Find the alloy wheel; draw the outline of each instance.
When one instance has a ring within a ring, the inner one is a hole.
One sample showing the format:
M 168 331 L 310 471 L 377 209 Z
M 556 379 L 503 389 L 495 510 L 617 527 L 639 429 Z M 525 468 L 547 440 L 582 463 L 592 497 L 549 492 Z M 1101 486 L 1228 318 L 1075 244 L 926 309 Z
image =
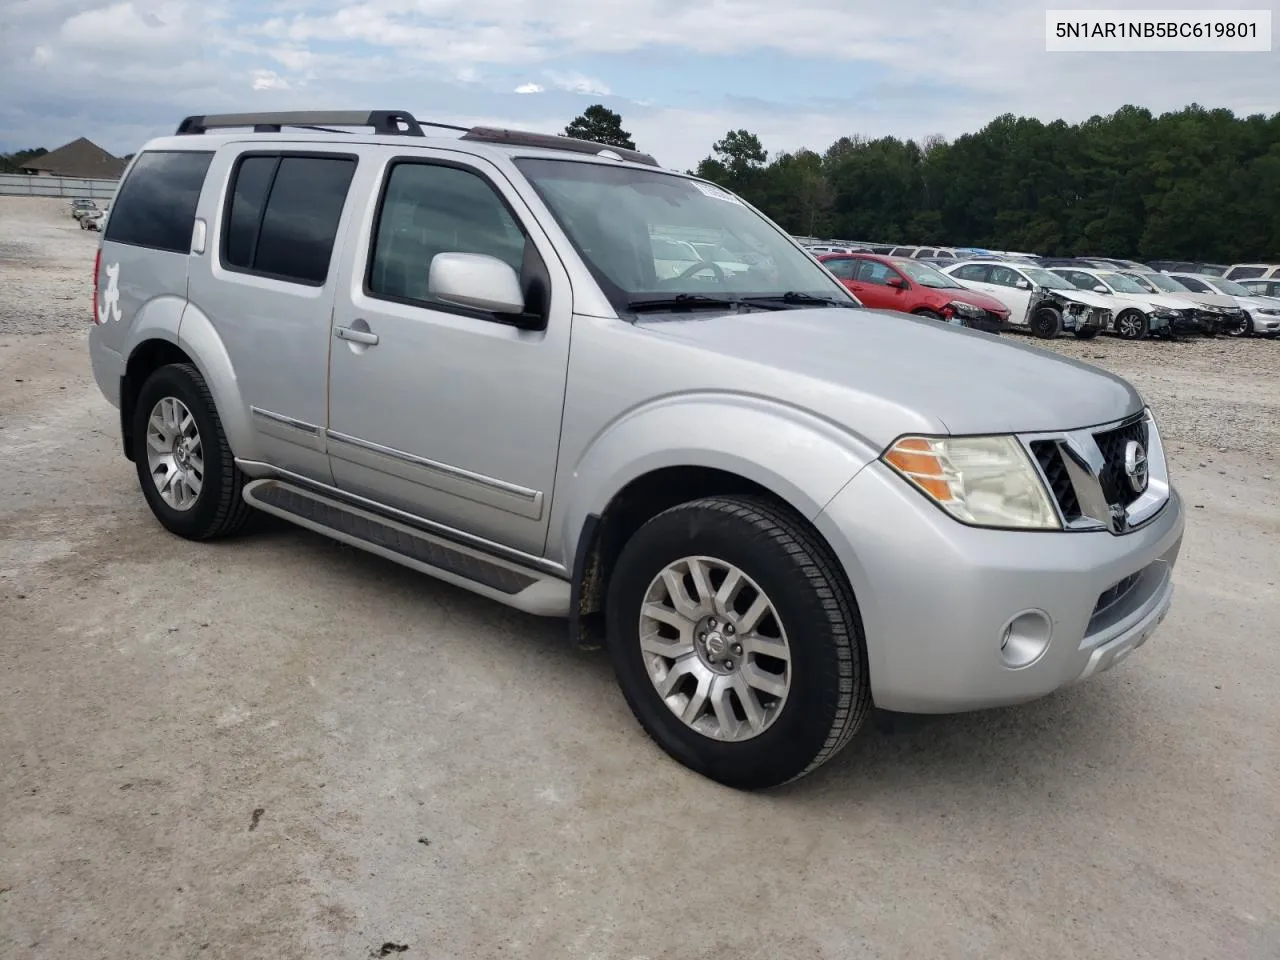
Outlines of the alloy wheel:
M 167 505 L 175 510 L 184 511 L 191 509 L 197 501 L 203 488 L 204 476 L 203 450 L 199 431 L 193 415 L 182 401 L 174 397 L 164 397 L 155 404 L 148 419 L 146 435 L 146 450 L 149 472 L 156 490 Z
M 707 556 L 686 557 L 667 565 L 649 584 L 640 612 L 639 637 L 643 661 L 653 685 L 669 709 L 689 727 L 710 738 L 723 741 L 744 741 L 760 735 L 776 720 L 786 702 L 792 679 L 791 654 L 786 633 L 774 604 L 759 586 L 735 565 Z

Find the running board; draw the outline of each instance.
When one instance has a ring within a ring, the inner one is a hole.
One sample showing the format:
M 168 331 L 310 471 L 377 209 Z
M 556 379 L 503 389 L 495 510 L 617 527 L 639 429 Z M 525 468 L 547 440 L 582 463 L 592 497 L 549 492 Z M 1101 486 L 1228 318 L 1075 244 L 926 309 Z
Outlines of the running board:
M 267 513 L 523 611 L 538 616 L 567 617 L 570 607 L 570 582 L 427 533 L 413 527 L 275 478 L 254 480 L 244 487 L 243 496 L 247 503 Z

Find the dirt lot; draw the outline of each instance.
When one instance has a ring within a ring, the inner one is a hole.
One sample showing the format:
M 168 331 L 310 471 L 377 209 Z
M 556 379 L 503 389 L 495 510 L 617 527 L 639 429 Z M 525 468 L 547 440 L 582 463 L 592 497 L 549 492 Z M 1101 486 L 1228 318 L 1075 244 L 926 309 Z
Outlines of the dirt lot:
M 602 655 L 569 651 L 560 622 L 534 620 L 299 530 L 274 525 L 239 541 L 199 546 L 167 536 L 150 517 L 117 445 L 116 419 L 90 379 L 85 342 L 95 235 L 81 233 L 59 202 L 0 199 L 0 957 L 27 958 L 594 958 L 708 960 L 761 958 L 1042 957 L 1275 960 L 1280 940 L 1280 343 L 1207 341 L 1181 344 L 1062 341 L 1057 348 L 1132 377 L 1157 409 L 1190 514 L 1174 609 L 1154 640 L 1112 673 L 1028 707 L 950 718 L 893 735 L 869 729 L 837 760 L 801 783 L 763 795 L 734 794 L 683 770 L 649 744 L 629 715 Z

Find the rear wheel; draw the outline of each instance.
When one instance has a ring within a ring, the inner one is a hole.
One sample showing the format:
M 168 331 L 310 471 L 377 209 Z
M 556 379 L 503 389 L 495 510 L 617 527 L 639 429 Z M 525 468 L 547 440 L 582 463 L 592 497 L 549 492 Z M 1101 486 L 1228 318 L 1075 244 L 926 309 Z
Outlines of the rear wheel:
M 1135 340 L 1145 337 L 1148 332 L 1148 319 L 1140 310 L 1127 310 L 1116 319 L 1116 329 L 1119 336 L 1124 339 Z
M 1062 320 L 1061 313 L 1053 307 L 1043 306 L 1036 309 L 1034 313 L 1030 324 L 1032 333 L 1038 338 L 1049 339 L 1056 338 L 1062 329 Z
M 860 727 L 872 706 L 862 627 L 854 600 L 827 546 L 798 519 L 761 497 L 706 498 L 673 507 L 650 520 L 625 544 L 610 582 L 607 607 L 611 658 L 624 696 L 639 722 L 665 752 L 694 771 L 733 788 L 753 789 L 778 785 L 806 774 L 836 754 Z
M 157 519 L 170 532 L 189 539 L 203 540 L 232 534 L 242 527 L 252 511 L 242 496 L 244 477 L 236 465 L 206 382 L 198 370 L 191 364 L 172 364 L 158 368 L 143 383 L 134 413 L 133 430 L 136 469 L 145 498 Z

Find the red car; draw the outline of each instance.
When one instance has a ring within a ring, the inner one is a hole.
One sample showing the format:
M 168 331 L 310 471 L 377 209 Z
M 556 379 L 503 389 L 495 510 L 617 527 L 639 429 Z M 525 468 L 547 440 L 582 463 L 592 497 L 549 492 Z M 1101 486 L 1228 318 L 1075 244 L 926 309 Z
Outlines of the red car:
M 892 310 L 956 324 L 987 332 L 998 332 L 1006 326 L 1009 314 L 1007 307 L 995 298 L 969 289 L 927 264 L 916 260 L 873 254 L 822 254 L 818 260 L 868 308 Z

